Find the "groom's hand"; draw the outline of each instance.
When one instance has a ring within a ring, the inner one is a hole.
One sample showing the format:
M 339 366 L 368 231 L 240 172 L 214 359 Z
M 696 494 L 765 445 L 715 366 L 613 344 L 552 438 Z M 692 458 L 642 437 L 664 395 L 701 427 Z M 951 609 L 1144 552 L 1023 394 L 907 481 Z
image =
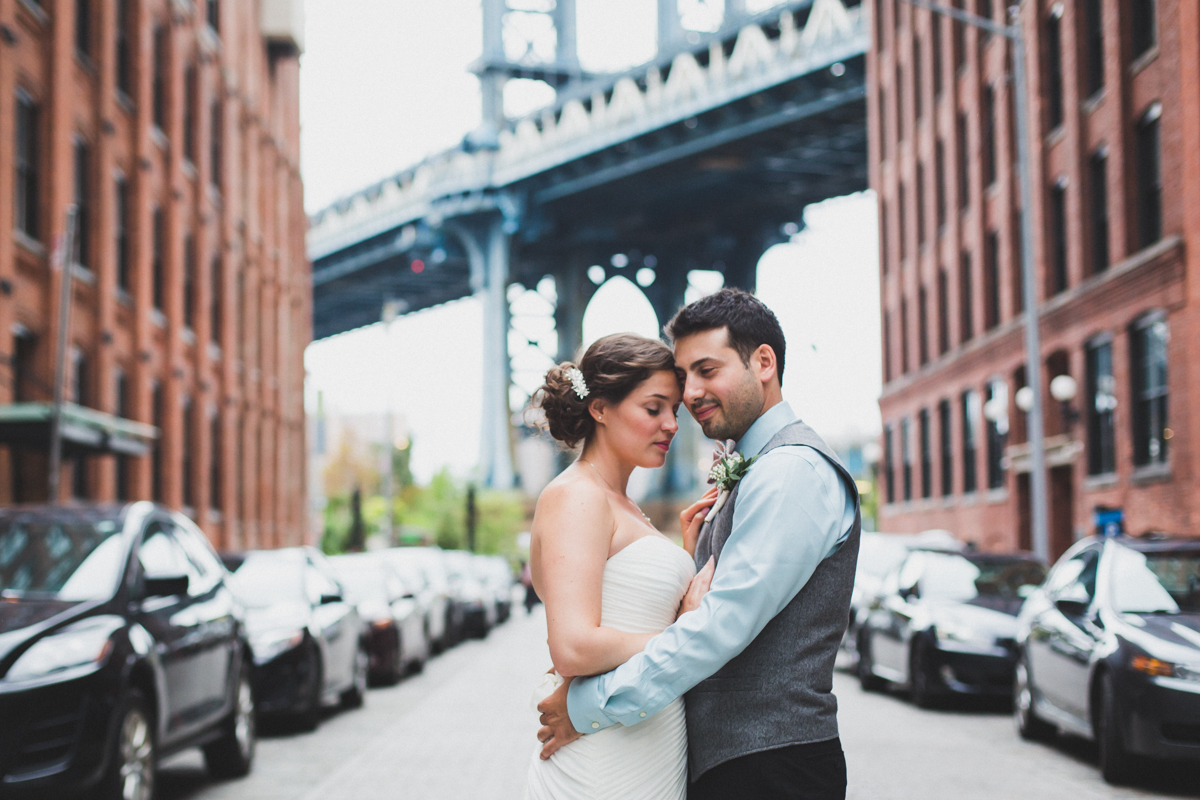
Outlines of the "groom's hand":
M 557 750 L 582 736 L 573 726 L 568 715 L 567 700 L 568 689 L 573 678 L 567 677 L 554 692 L 538 704 L 537 708 L 540 713 L 540 721 L 543 727 L 538 730 L 537 739 L 544 744 L 539 757 L 544 760 L 549 759 Z

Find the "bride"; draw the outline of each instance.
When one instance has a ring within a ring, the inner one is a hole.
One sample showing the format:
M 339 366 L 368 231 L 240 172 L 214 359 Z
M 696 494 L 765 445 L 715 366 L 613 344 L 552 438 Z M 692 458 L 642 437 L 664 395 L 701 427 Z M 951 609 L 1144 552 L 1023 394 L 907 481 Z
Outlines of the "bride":
M 692 556 L 705 513 L 715 499 L 715 489 L 680 514 L 684 549 L 659 532 L 625 492 L 632 469 L 661 467 L 678 428 L 676 416 L 682 397 L 672 351 L 661 342 L 632 334 L 618 334 L 599 339 L 589 347 L 578 366 L 566 361 L 550 370 L 535 397 L 553 437 L 568 447 L 584 444 L 578 460 L 548 485 L 538 500 L 532 531 L 530 562 L 535 589 L 545 603 L 550 651 L 555 670 L 542 682 L 545 695 L 573 676 L 594 675 L 612 670 L 642 650 L 647 641 L 685 613 L 696 608 L 712 577 L 712 563 L 696 575 Z M 526 800 L 571 800 L 589 798 L 665 800 L 687 796 L 687 743 L 683 699 L 677 699 L 651 718 L 633 727 L 613 726 L 573 741 L 545 761 L 535 752 L 528 774 Z

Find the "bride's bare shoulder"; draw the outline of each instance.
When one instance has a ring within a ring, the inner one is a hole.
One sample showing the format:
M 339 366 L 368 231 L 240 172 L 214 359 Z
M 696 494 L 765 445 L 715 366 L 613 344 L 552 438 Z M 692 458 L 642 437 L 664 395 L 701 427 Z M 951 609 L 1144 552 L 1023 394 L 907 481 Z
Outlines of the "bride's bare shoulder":
M 573 470 L 566 470 L 550 482 L 539 496 L 536 507 L 536 514 L 541 516 L 568 513 L 573 516 L 581 514 L 586 515 L 580 519 L 611 517 L 611 509 L 605 491 L 593 481 Z

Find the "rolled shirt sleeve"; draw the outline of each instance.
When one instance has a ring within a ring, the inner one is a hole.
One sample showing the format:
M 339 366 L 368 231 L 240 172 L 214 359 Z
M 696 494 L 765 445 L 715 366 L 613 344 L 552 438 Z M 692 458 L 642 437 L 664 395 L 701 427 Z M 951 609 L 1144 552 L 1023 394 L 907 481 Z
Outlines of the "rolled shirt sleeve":
M 842 546 L 854 521 L 854 502 L 835 469 L 820 453 L 806 446 L 780 446 L 761 456 L 742 479 L 736 500 L 731 533 L 723 547 L 713 581 L 699 608 L 686 614 L 649 642 L 643 651 L 610 673 L 573 681 L 568 692 L 568 713 L 575 729 L 587 734 L 619 722 L 629 727 L 653 715 L 742 652 L 805 585 L 821 561 Z

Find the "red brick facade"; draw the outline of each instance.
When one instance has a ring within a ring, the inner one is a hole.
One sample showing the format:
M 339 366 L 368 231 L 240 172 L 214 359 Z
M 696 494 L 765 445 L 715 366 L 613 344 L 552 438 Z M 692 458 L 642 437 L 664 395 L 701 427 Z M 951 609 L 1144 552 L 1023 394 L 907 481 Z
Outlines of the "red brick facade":
M 1126 529 L 1200 533 L 1200 420 L 1191 416 L 1190 399 L 1200 398 L 1200 373 L 1190 362 L 1200 322 L 1200 12 L 1190 0 L 1031 0 L 1021 4 L 1031 91 L 1034 249 L 1040 310 L 1050 495 L 1051 552 L 1056 555 L 1090 530 L 1097 505 L 1123 509 Z M 989 549 L 1029 548 L 1028 480 L 1024 414 L 1015 403 L 1025 364 L 1020 268 L 1020 207 L 1007 41 L 895 0 L 873 0 L 869 100 L 873 185 L 880 198 L 884 387 L 880 403 L 884 426 L 880 529 L 902 532 L 944 527 Z M 1008 4 L 997 0 L 957 0 L 951 4 L 1004 23 Z M 1074 377 L 1079 391 L 1065 408 L 1049 397 L 1048 383 L 1060 373 Z
M 68 397 L 98 409 L 161 427 L 158 454 L 141 458 L 95 457 L 66 465 L 62 495 L 97 500 L 153 498 L 188 511 L 220 548 L 275 546 L 303 541 L 307 530 L 302 357 L 311 335 L 310 285 L 299 162 L 298 55 L 294 42 L 263 36 L 260 0 L 0 0 L 0 381 L 0 402 L 50 399 L 61 272 L 51 268 L 50 254 L 64 229 L 65 209 L 78 195 L 83 207 L 83 245 L 74 274 Z M 0 451 L 0 503 L 45 500 L 45 455 Z

